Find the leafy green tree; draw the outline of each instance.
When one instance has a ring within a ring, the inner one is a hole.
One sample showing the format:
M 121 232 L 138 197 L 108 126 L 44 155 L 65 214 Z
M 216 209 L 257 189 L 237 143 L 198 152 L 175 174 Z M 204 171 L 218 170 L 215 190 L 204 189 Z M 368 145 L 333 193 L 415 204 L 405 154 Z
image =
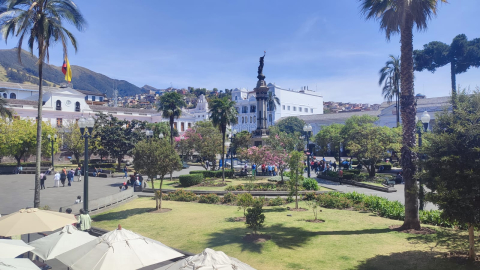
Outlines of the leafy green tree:
M 400 61 L 399 57 L 396 57 L 390 54 L 389 59 L 381 69 L 379 72 L 380 76 L 379 83 L 380 87 L 383 83 L 382 94 L 384 98 L 390 103 L 395 97 L 396 115 L 397 127 L 401 126 L 400 125 L 399 97 L 400 93 Z
M 389 155 L 387 151 L 391 149 L 393 144 L 399 144 L 400 140 L 399 133 L 395 132 L 390 127 L 381 127 L 370 124 L 360 126 L 351 132 L 352 136 L 347 145 L 347 149 L 351 151 L 353 155 L 357 157 L 359 164 L 362 164 L 367 170 L 370 177 L 375 177 L 375 165 L 383 160 L 383 159 Z
M 344 141 L 343 137 L 341 133 L 344 127 L 345 126 L 341 124 L 334 123 L 328 126 L 323 126 L 321 130 L 316 134 L 314 140 L 316 144 L 317 150 L 324 156 L 331 151 L 335 156 L 339 153 L 340 149 L 340 144 Z
M 162 201 L 162 186 L 165 175 L 175 170 L 181 169 L 182 165 L 180 159 L 173 146 L 165 139 L 150 139 L 144 140 L 136 144 L 134 150 L 132 151 L 133 155 L 133 162 L 135 170 L 147 176 L 151 181 L 152 188 L 155 194 L 156 206 L 157 211 L 161 209 Z M 158 174 L 160 177 L 160 186 L 158 194 L 155 188 L 154 179 Z
M 63 22 L 67 22 L 74 26 L 77 30 L 82 31 L 87 24 L 79 10 L 72 0 L 31 0 L 27 1 L 11 0 L 2 0 L 0 3 L 4 8 L 0 14 L 1 27 L 4 40 L 7 41 L 10 36 L 14 36 L 18 37 L 17 51 L 20 64 L 23 42 L 26 37 L 29 49 L 33 56 L 34 47 L 38 48 L 39 95 L 38 100 L 38 113 L 37 118 L 42 120 L 43 93 L 42 89 L 43 75 L 43 63 L 49 60 L 49 50 L 51 45 L 60 42 L 63 48 L 63 53 L 67 58 L 67 46 L 69 41 L 77 52 L 77 42 L 72 33 L 63 26 Z M 40 120 L 37 124 L 37 140 L 35 186 L 34 207 L 40 207 L 40 182 L 39 178 L 42 152 L 42 125 Z
M 198 154 L 202 166 L 206 169 L 208 168 L 207 162 L 212 162 L 211 170 L 215 170 L 216 164 L 216 156 L 221 153 L 222 149 L 221 141 L 221 134 L 218 129 L 214 128 L 211 121 L 202 121 L 195 123 L 193 128 L 186 131 L 184 135 L 186 140 L 192 140 L 193 142 L 194 149 Z
M 450 63 L 452 95 L 456 96 L 456 75 L 466 72 L 471 67 L 480 67 L 480 38 L 468 41 L 465 34 L 460 34 L 455 37 L 450 45 L 438 41 L 434 41 L 424 45 L 422 50 L 416 50 L 413 52 L 414 58 L 414 67 L 416 71 L 420 71 L 427 70 L 433 73 L 435 72 L 437 68 L 444 66 Z
M 238 210 L 243 209 L 244 213 L 244 216 L 246 216 L 246 209 L 251 206 L 252 206 L 254 200 L 253 196 L 249 193 L 242 193 L 237 196 L 237 202 Z
M 82 136 L 77 122 L 75 121 L 71 121 L 65 125 L 65 131 L 63 138 L 64 145 L 67 150 L 72 153 L 76 160 L 76 164 L 80 164 L 80 160 L 81 156 L 84 152 L 85 144 L 84 138 Z
M 405 216 L 404 223 L 398 230 L 413 229 L 420 229 L 420 224 L 418 208 L 418 192 L 416 182 L 414 175 L 417 169 L 416 162 L 417 157 L 414 151 L 415 145 L 415 120 L 416 110 L 414 92 L 413 37 L 413 28 L 415 24 L 418 30 L 425 30 L 429 19 L 436 14 L 438 4 L 442 2 L 446 3 L 446 0 L 361 0 L 361 10 L 366 19 L 373 19 L 380 22 L 380 29 L 385 31 L 387 41 L 394 34 L 400 34 L 401 52 L 401 79 L 401 88 L 400 105 L 403 129 L 402 148 L 402 160 L 403 178 L 405 182 Z
M 259 198 L 254 199 L 252 206 L 252 207 L 247 209 L 246 219 L 246 223 L 247 227 L 252 229 L 254 234 L 257 234 L 258 230 L 263 227 L 263 224 L 265 220 L 265 216 L 263 213 L 263 209 L 264 199 L 259 197 Z
M 341 135 L 343 139 L 343 144 L 347 145 L 351 139 L 353 139 L 354 135 L 353 132 L 362 126 L 375 123 L 377 120 L 378 122 L 378 117 L 368 115 L 364 115 L 360 116 L 354 115 L 346 120 L 344 125 L 341 131 Z
M 433 128 L 433 132 L 426 135 L 428 142 L 422 147 L 423 153 L 427 157 L 423 163 L 424 173 L 420 175 L 430 190 L 426 198 L 437 205 L 442 211 L 442 216 L 454 223 L 467 224 L 469 233 L 469 258 L 475 261 L 474 228 L 480 227 L 480 173 L 479 153 L 480 137 L 480 109 L 480 92 L 476 91 L 473 95 L 466 95 L 463 91 L 458 94 L 457 111 L 454 116 L 446 110 L 436 116 L 436 124 Z
M 145 134 L 140 131 L 145 130 L 146 123 L 141 121 L 135 120 L 130 121 L 126 120 L 120 120 L 112 115 L 98 114 L 96 120 L 99 128 L 94 135 L 99 138 L 103 145 L 103 146 L 110 156 L 116 158 L 118 162 L 117 166 L 117 170 L 120 170 L 121 161 L 125 155 L 130 155 L 136 144 L 145 138 Z
M 234 153 L 236 153 L 238 149 L 240 149 L 247 148 L 249 144 L 251 137 L 251 133 L 247 131 L 244 130 L 236 134 L 233 140 L 233 144 L 231 148 L 231 152 Z
M 304 147 L 304 141 L 300 138 L 301 134 L 300 132 L 287 133 L 282 131 L 276 126 L 269 126 L 269 136 L 266 140 L 266 144 L 277 150 L 283 149 L 289 152 L 294 151 L 292 150 L 297 150 L 301 151 Z M 303 126 L 302 129 L 303 131 Z
M 304 155 L 302 152 L 296 151 L 292 151 L 290 154 L 289 162 L 290 174 L 289 186 L 291 191 L 291 194 L 295 195 L 295 209 L 298 209 L 298 191 L 299 185 L 300 185 L 303 178 L 302 173 L 303 175 L 304 161 Z
M 1 94 L 0 95 L 0 116 L 3 117 L 7 117 L 12 118 L 12 111 L 7 108 L 6 107 L 7 103 L 3 98 Z M 4 92 L 4 90 L 0 90 L 0 93 Z
M 213 125 L 219 129 L 222 134 L 222 178 L 225 182 L 225 145 L 226 132 L 227 126 L 237 124 L 237 117 L 238 113 L 235 107 L 236 103 L 232 101 L 227 97 L 225 97 L 220 99 L 216 98 L 209 101 L 210 113 L 210 119 Z
M 174 124 L 174 119 L 179 119 L 182 114 L 182 108 L 187 107 L 183 96 L 178 93 L 174 92 L 164 93 L 160 98 L 160 102 L 158 106 L 158 112 L 162 111 L 162 116 L 169 119 L 170 131 L 170 142 L 173 146 Z
M 289 117 L 287 117 L 278 121 L 276 124 L 280 132 L 285 132 L 288 134 L 292 134 L 296 132 L 301 133 L 303 132 L 303 128 L 305 124 L 305 122 L 297 117 L 293 116 Z

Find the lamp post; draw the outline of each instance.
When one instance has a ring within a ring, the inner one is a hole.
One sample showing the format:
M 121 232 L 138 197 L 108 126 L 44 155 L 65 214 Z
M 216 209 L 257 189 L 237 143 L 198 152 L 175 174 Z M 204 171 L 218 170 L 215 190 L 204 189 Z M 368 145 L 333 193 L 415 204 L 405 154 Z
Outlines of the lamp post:
M 428 126 L 431 118 L 427 111 L 424 111 L 424 112 L 421 117 L 421 121 L 423 125 L 423 131 L 422 130 L 421 128 L 417 128 L 418 138 L 418 142 L 419 150 L 422 146 L 422 132 L 426 132 L 428 131 Z M 421 178 L 419 180 L 419 210 L 423 210 L 424 208 L 424 191 L 423 182 Z M 417 122 L 418 124 L 418 117 L 416 117 Z M 418 169 L 421 170 L 421 168 Z
M 88 205 L 88 163 L 89 159 L 88 150 L 88 138 L 90 138 L 92 133 L 95 122 L 95 121 L 91 116 L 87 119 L 86 120 L 83 116 L 78 122 L 78 126 L 79 125 L 82 136 L 85 138 L 85 147 L 84 168 L 84 200 L 83 202 L 85 214 L 89 212 Z M 87 131 L 85 130 L 87 127 Z
M 49 133 L 48 136 L 47 136 L 51 144 L 51 149 L 52 163 L 52 167 L 54 171 L 54 142 L 56 142 L 57 138 L 57 134 L 54 134 L 53 139 L 52 138 L 52 137 Z
M 312 130 L 312 126 L 310 124 L 306 124 L 303 128 L 304 133 L 305 131 L 305 136 L 307 140 L 307 167 L 308 177 L 310 178 L 311 175 L 310 170 L 310 164 L 309 160 L 310 153 L 308 152 L 309 150 L 309 141 L 310 133 Z
M 234 139 L 237 132 L 237 131 L 235 128 L 232 132 L 231 130 L 230 138 L 231 140 L 230 149 L 231 165 L 231 169 L 233 172 L 233 149 L 232 151 L 233 147 L 233 139 Z

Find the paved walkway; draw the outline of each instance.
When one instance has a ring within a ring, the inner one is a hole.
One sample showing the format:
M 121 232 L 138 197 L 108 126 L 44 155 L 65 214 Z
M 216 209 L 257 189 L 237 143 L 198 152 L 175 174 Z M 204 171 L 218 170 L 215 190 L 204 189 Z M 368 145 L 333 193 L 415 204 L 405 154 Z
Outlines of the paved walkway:
M 34 174 L 23 174 L 21 175 L 0 175 L 0 214 L 3 215 L 9 214 L 23 208 L 29 207 L 33 207 L 34 193 Z M 53 175 L 49 175 L 45 183 L 46 189 L 41 190 L 40 206 L 48 205 L 52 211 L 57 211 L 62 206 L 70 205 L 74 203 L 78 195 L 83 196 L 83 190 L 84 182 L 73 182 L 72 186 L 68 186 L 56 188 L 53 187 L 54 184 Z M 118 186 L 126 180 L 121 177 L 109 178 L 102 178 L 89 176 L 89 200 L 101 198 L 119 192 Z M 180 175 L 187 174 L 192 170 L 200 170 L 202 167 L 195 166 L 191 166 L 187 169 L 174 172 L 172 176 L 176 177 Z

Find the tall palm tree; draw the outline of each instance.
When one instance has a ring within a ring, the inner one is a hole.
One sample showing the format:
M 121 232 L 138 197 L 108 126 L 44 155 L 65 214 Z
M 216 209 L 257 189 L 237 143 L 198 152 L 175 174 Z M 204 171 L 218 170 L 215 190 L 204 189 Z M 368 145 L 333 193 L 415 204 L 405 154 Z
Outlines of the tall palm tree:
M 70 0 L 0 0 L 0 4 L 4 9 L 0 16 L 0 21 L 3 38 L 7 41 L 10 36 L 14 36 L 18 37 L 18 44 L 17 46 L 18 58 L 21 64 L 21 56 L 23 41 L 27 39 L 28 47 L 33 56 L 34 47 L 38 48 L 39 98 L 38 96 L 38 119 L 42 119 L 43 94 L 42 90 L 43 74 L 43 63 L 49 61 L 49 50 L 51 45 L 57 42 L 62 44 L 64 56 L 67 57 L 67 46 L 69 41 L 77 52 L 77 42 L 72 33 L 62 26 L 64 21 L 74 26 L 77 30 L 82 31 L 86 25 L 86 22 L 75 3 Z M 42 121 L 37 121 L 37 140 L 35 184 L 34 207 L 40 207 L 40 184 L 39 180 L 41 159 L 42 133 Z
M 267 102 L 267 107 L 269 111 L 274 111 L 276 110 L 276 106 L 277 104 L 280 105 L 280 100 L 273 92 L 269 91 L 268 93 Z
M 209 104 L 210 110 L 210 119 L 215 127 L 218 127 L 222 135 L 222 175 L 223 183 L 225 180 L 225 148 L 226 130 L 228 125 L 233 125 L 237 124 L 237 117 L 238 113 L 235 107 L 236 103 L 232 101 L 227 97 L 217 98 L 210 100 Z
M 173 146 L 173 141 L 174 119 L 178 119 L 182 114 L 182 108 L 186 107 L 186 103 L 182 95 L 176 92 L 168 92 L 159 97 L 160 102 L 157 110 L 162 112 L 162 116 L 169 119 L 170 131 L 170 142 Z
M 359 0 L 361 3 L 361 10 L 366 19 L 372 19 L 380 21 L 380 29 L 385 31 L 387 41 L 394 34 L 400 34 L 401 48 L 401 89 L 400 104 L 403 129 L 402 146 L 401 152 L 402 156 L 402 167 L 404 175 L 405 187 L 405 215 L 404 224 L 398 229 L 420 229 L 419 215 L 418 188 L 414 177 L 417 167 L 415 162 L 417 158 L 416 154 L 413 150 L 415 146 L 415 129 L 416 125 L 415 121 L 416 109 L 414 93 L 413 52 L 413 28 L 415 24 L 418 30 L 425 30 L 427 27 L 427 23 L 437 11 L 437 7 L 440 2 L 448 2 L 445 0 Z
M 12 118 L 12 114 L 11 110 L 10 110 L 6 108 L 7 103 L 0 95 L 0 116 L 5 117 L 7 117 Z M 0 93 L 4 91 L 2 90 L 0 90 Z
M 396 118 L 397 126 L 398 128 L 400 124 L 399 111 L 399 106 L 400 84 L 400 61 L 399 57 L 396 57 L 392 55 L 389 55 L 390 60 L 388 60 L 379 72 L 380 76 L 379 83 L 380 87 L 383 83 L 385 85 L 382 89 L 382 94 L 384 97 L 389 103 L 395 98 L 396 113 Z

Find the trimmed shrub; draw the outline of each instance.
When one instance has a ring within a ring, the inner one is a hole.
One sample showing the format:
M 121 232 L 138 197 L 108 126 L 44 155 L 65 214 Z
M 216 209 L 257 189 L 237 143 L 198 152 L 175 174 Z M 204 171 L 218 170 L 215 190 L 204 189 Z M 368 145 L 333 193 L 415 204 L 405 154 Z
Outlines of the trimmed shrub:
M 238 210 L 243 209 L 244 211 L 244 215 L 246 215 L 246 208 L 250 207 L 253 204 L 254 200 L 253 196 L 249 193 L 242 193 L 237 196 L 237 202 Z
M 353 201 L 352 201 L 345 197 L 341 196 L 336 196 L 329 193 L 327 194 L 319 194 L 317 197 L 318 203 L 319 201 L 320 206 L 328 208 L 341 209 L 349 208 L 353 206 Z
M 189 174 L 202 174 L 204 178 L 221 178 L 222 176 L 222 170 L 215 171 L 205 170 L 197 170 L 193 171 L 190 171 Z M 230 169 L 226 169 L 225 172 L 225 177 L 231 178 L 234 174 L 234 171 Z
M 174 192 L 169 193 L 169 200 L 176 201 L 184 201 L 188 202 L 195 201 L 198 199 L 197 195 L 190 191 L 186 191 L 183 189 L 179 189 Z
M 303 182 L 303 187 L 307 190 L 313 190 L 317 191 L 319 189 L 318 184 L 316 180 L 312 178 L 305 178 Z
M 264 198 L 258 198 L 253 201 L 252 207 L 247 209 L 246 220 L 246 225 L 247 227 L 252 229 L 255 235 L 257 233 L 258 229 L 262 228 L 265 219 L 265 215 L 263 213 Z
M 200 195 L 199 199 L 199 203 L 215 204 L 219 202 L 220 201 L 220 197 L 215 194 L 209 194 L 207 195 Z
M 236 189 L 236 187 L 234 186 L 227 186 L 225 189 L 225 191 L 235 191 Z
M 234 194 L 230 192 L 226 193 L 228 194 L 225 194 L 222 200 L 222 202 L 227 204 L 231 203 L 235 203 L 237 199 L 237 195 Z
M 303 200 L 309 201 L 314 200 L 318 199 L 317 198 L 317 196 L 315 192 L 307 192 L 309 193 L 305 193 Z
M 200 174 L 190 174 L 188 175 L 183 175 L 179 176 L 179 181 L 183 187 L 188 187 L 199 184 L 200 183 L 203 181 L 203 176 Z
M 284 204 L 284 200 L 280 197 L 279 196 L 275 198 L 267 201 L 267 205 L 270 206 L 280 206 Z

